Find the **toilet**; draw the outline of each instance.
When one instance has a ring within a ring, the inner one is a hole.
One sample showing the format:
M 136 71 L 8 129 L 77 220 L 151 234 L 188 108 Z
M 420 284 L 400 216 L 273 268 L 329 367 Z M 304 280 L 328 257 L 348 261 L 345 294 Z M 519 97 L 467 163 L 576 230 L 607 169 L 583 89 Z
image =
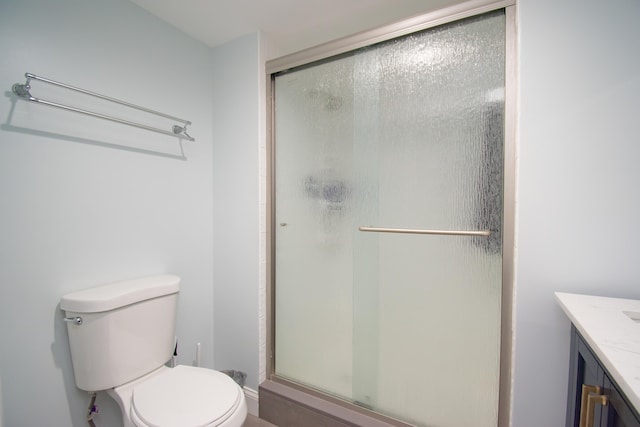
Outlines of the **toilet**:
M 112 283 L 67 294 L 60 299 L 60 308 L 65 312 L 73 369 L 77 388 L 91 392 L 106 391 L 118 404 L 122 412 L 124 427 L 241 427 L 247 415 L 247 407 L 243 391 L 237 383 L 227 375 L 211 369 L 182 365 L 171 368 L 166 365 L 173 355 L 178 294 L 180 289 L 180 277 L 173 275 L 157 275 Z

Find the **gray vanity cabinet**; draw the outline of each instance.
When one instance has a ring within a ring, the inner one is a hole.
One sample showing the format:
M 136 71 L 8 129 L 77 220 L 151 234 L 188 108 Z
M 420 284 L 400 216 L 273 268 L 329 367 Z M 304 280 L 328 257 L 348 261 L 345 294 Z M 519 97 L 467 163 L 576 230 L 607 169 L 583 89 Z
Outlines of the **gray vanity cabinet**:
M 637 411 L 626 399 L 601 363 L 573 325 L 571 329 L 571 353 L 566 427 L 640 427 L 640 417 Z
M 608 396 L 608 410 L 604 416 L 606 419 L 602 426 L 629 427 L 635 427 L 640 426 L 640 417 L 635 409 L 629 405 L 624 396 L 619 391 L 606 374 L 605 373 L 604 384 L 604 388 Z

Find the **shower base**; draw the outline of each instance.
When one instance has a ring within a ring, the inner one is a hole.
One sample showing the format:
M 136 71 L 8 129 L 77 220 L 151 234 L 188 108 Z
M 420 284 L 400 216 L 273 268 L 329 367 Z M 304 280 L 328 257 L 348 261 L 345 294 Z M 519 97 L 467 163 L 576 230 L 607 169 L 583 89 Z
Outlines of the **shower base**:
M 411 427 L 411 425 L 392 419 L 333 397 L 303 387 L 287 381 L 278 379 L 279 380 L 266 380 L 259 387 L 259 417 L 280 427 L 296 427 L 300 426 L 309 427 Z

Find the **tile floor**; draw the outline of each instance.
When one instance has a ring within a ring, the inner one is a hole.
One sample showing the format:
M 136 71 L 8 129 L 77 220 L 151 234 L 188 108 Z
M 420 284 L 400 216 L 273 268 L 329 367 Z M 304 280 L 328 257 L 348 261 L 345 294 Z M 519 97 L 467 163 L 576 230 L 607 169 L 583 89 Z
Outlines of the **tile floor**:
M 278 427 L 268 422 L 260 419 L 250 414 L 248 414 L 247 418 L 243 426 L 244 427 Z

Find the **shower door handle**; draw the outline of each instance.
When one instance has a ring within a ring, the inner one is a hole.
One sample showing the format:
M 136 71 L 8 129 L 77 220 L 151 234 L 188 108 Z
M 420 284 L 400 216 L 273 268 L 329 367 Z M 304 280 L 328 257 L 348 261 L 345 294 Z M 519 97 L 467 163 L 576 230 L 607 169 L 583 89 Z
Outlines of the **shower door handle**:
M 462 236 L 488 236 L 491 234 L 490 230 L 469 231 L 451 230 L 436 230 L 416 229 L 394 228 L 386 228 L 372 227 L 360 226 L 358 231 L 368 232 L 391 233 L 416 234 L 441 235 Z

